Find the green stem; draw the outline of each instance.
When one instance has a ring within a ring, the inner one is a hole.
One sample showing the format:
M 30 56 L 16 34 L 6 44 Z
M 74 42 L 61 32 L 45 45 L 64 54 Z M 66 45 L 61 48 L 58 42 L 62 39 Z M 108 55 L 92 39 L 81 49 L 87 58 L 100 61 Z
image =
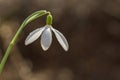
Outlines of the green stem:
M 2 72 L 5 64 L 9 55 L 11 50 L 12 50 L 13 47 L 16 42 L 16 41 L 18 38 L 18 37 L 22 31 L 25 26 L 32 21 L 40 17 L 41 16 L 42 16 L 48 13 L 46 10 L 42 10 L 38 11 L 32 14 L 25 19 L 20 27 L 12 40 L 9 45 L 5 53 L 5 55 L 4 55 L 2 60 L 0 64 L 0 76 Z

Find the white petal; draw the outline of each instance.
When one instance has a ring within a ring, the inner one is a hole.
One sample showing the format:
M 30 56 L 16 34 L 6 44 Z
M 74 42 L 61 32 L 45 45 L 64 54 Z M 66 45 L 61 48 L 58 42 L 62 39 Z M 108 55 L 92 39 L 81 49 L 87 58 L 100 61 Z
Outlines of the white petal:
M 68 43 L 66 39 L 62 33 L 55 29 L 51 27 L 51 28 L 55 34 L 56 37 L 58 41 L 65 51 L 68 51 L 69 47 Z
M 45 29 L 41 37 L 41 47 L 42 47 L 44 51 L 48 50 L 48 49 L 50 46 L 52 42 L 52 36 L 51 29 L 49 27 Z
M 41 27 L 43 28 L 39 28 L 31 32 L 27 37 L 25 41 L 25 45 L 28 45 L 35 41 L 35 40 L 39 38 L 39 37 L 42 33 L 44 31 L 45 27 Z

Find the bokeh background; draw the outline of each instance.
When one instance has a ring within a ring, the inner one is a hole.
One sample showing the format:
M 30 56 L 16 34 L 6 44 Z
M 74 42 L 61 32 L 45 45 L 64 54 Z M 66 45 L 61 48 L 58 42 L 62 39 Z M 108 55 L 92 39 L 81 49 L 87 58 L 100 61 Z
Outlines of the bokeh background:
M 26 46 L 24 45 L 24 41 L 28 34 L 32 31 L 37 28 L 45 25 L 45 20 L 46 16 L 38 19 L 32 22 L 25 27 L 23 32 L 19 37 L 15 46 L 12 50 L 4 69 L 3 73 L 0 77 L 0 80 L 120 80 L 120 0 L 0 0 L 0 61 L 3 56 L 8 45 L 22 22 L 27 16 L 36 11 L 45 9 L 46 10 L 51 11 L 54 19 L 53 26 L 64 34 L 69 42 L 70 48 L 68 52 L 65 52 L 61 47 L 55 37 L 53 37 L 53 41 L 52 45 L 48 51 L 44 52 L 40 45 L 40 39 L 39 39 L 30 45 Z

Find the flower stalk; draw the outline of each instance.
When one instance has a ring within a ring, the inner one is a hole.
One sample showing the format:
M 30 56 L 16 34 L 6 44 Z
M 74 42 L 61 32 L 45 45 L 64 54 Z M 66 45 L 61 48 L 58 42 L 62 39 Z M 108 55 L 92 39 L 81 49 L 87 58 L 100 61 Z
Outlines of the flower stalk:
M 38 11 L 32 14 L 26 18 L 23 22 L 15 35 L 9 45 L 1 61 L 0 66 L 0 76 L 2 72 L 5 64 L 7 60 L 11 50 L 12 50 L 12 49 L 18 38 L 20 34 L 23 30 L 23 29 L 27 24 L 36 19 L 46 14 L 47 14 L 49 13 L 45 10 L 42 10 Z

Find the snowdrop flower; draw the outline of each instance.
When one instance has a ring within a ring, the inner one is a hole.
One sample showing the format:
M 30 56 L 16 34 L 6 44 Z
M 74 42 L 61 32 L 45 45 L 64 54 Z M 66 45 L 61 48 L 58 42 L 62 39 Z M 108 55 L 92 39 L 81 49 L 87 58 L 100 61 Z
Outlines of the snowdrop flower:
M 36 40 L 41 36 L 41 47 L 42 47 L 44 51 L 48 50 L 52 42 L 52 31 L 54 33 L 58 41 L 65 51 L 68 51 L 69 47 L 68 43 L 66 39 L 63 34 L 54 28 L 52 26 L 52 19 L 53 19 L 51 14 L 49 13 L 48 12 L 49 16 L 48 14 L 46 21 L 46 25 L 43 27 L 37 29 L 31 32 L 28 36 L 25 41 L 25 45 L 29 45 L 30 44 Z
M 51 26 L 52 24 L 52 16 L 50 12 L 45 10 L 41 10 L 37 11 L 33 13 L 24 20 L 20 26 L 20 27 L 13 38 L 8 47 L 5 53 L 5 56 L 4 54 L 2 61 L 1 59 L 0 68 L 0 75 L 2 72 L 8 57 L 10 54 L 10 52 L 14 46 L 14 45 L 18 38 L 20 34 L 23 30 L 26 25 L 36 19 L 44 15 L 47 15 L 46 25 L 44 27 L 40 28 L 39 28 L 35 30 L 29 34 L 25 41 L 25 45 L 31 44 L 33 42 L 41 36 L 41 45 L 43 49 L 43 50 L 47 51 L 50 46 L 52 42 L 52 32 L 54 33 L 57 39 L 65 51 L 67 51 L 69 47 L 68 44 L 67 40 L 65 38 L 62 33 L 55 29 Z
M 42 47 L 44 51 L 48 50 L 48 49 L 50 46 L 52 42 L 52 30 L 55 35 L 58 41 L 65 51 L 68 51 L 69 46 L 67 41 L 63 34 L 54 28 L 50 25 L 44 25 L 46 26 L 37 29 L 31 32 L 28 36 L 25 41 L 25 45 L 29 45 L 30 44 L 40 37 L 41 35 L 41 47 Z

